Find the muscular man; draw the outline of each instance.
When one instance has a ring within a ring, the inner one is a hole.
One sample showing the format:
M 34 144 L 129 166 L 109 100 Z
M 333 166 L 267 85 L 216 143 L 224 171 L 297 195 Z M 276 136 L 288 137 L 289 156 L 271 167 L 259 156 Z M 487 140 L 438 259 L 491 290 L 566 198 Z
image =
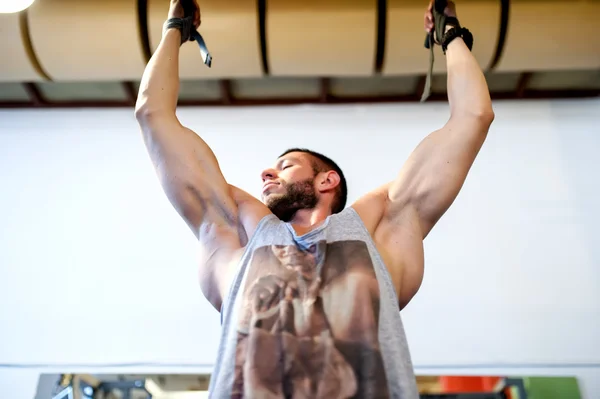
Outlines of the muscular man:
M 222 337 L 210 388 L 211 397 L 262 398 L 418 398 L 418 394 L 400 312 L 417 292 L 423 278 L 423 240 L 454 201 L 483 142 L 494 117 L 487 85 L 479 66 L 460 35 L 447 43 L 448 95 L 451 115 L 446 124 L 426 137 L 411 154 L 394 180 L 371 191 L 346 208 L 346 180 L 340 168 L 328 157 L 305 149 L 292 149 L 279 156 L 262 174 L 262 202 L 226 181 L 213 152 L 198 134 L 180 124 L 175 113 L 179 86 L 178 61 L 181 33 L 176 27 L 165 30 L 159 46 L 148 65 L 142 79 L 136 111 L 146 145 L 166 195 L 199 241 L 202 257 L 199 267 L 202 293 L 222 315 Z M 184 17 L 179 0 L 172 0 L 168 18 Z M 434 27 L 430 5 L 425 14 L 425 31 L 430 32 Z M 452 2 L 445 10 L 447 16 L 456 16 Z M 197 5 L 193 24 L 198 27 L 201 17 Z

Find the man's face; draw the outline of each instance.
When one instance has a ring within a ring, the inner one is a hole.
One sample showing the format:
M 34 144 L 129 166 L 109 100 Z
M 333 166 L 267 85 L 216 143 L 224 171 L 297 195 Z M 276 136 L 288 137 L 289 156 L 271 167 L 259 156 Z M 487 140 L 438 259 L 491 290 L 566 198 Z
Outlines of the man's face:
M 262 199 L 272 212 L 283 221 L 288 222 L 292 219 L 297 211 L 303 209 L 313 209 L 317 204 L 318 200 L 318 196 L 314 185 L 315 173 L 311 162 L 310 155 L 296 152 L 292 152 L 278 159 L 274 166 L 263 171 L 261 175 L 263 183 Z
M 311 279 L 315 276 L 317 269 L 317 246 L 313 245 L 305 251 L 301 250 L 294 245 L 272 245 L 271 249 L 276 258 L 280 261 L 281 265 L 290 270 L 297 272 L 307 279 Z

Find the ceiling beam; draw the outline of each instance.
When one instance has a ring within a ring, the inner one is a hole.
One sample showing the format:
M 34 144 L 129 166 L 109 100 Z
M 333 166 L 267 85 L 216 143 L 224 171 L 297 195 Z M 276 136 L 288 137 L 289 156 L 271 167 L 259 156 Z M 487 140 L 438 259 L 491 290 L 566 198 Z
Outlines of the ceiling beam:
M 320 92 L 319 99 L 321 103 L 326 103 L 330 102 L 330 96 L 331 98 L 330 92 L 331 82 L 330 78 L 322 78 L 320 81 Z
M 131 108 L 131 101 L 62 101 L 50 102 L 43 98 L 34 84 L 28 88 L 32 93 L 32 102 L 18 102 L 14 101 L 0 102 L 0 109 L 29 108 Z M 232 99 L 231 104 L 226 104 L 221 100 L 182 100 L 177 105 L 181 107 L 198 106 L 246 106 L 316 104 L 323 104 L 322 96 L 315 97 L 247 99 L 241 98 Z M 518 100 L 541 99 L 568 99 L 600 97 L 600 89 L 592 90 L 524 90 L 521 98 L 517 92 L 491 93 L 492 100 Z M 412 103 L 419 102 L 421 96 L 409 95 L 367 97 L 369 96 L 339 97 L 328 95 L 326 103 L 344 104 L 365 103 Z M 448 98 L 445 93 L 432 93 L 427 102 L 447 102 Z
M 231 105 L 233 101 L 233 99 L 231 87 L 231 81 L 228 79 L 222 79 L 224 80 L 220 80 L 219 85 L 220 83 L 220 88 L 221 98 L 223 105 Z
M 38 87 L 35 83 L 30 82 L 28 83 L 23 83 L 23 86 L 28 95 L 32 105 L 36 107 L 42 106 L 47 103 L 44 97 L 41 93 Z
M 87 100 L 83 101 L 66 101 L 46 102 L 35 104 L 32 102 L 28 102 L 0 101 L 0 109 L 36 109 L 40 108 L 55 109 L 91 108 L 131 108 L 131 104 L 127 101 L 102 101 Z
M 498 99 L 509 100 L 529 100 L 534 99 L 539 100 L 562 99 L 580 99 L 600 97 L 600 89 L 572 90 L 536 90 L 526 89 L 522 97 L 516 97 L 515 94 L 507 93 L 498 93 L 496 94 L 492 93 L 492 99 L 494 100 Z
M 531 72 L 524 72 L 520 74 L 520 75 L 515 92 L 515 97 L 518 98 L 524 98 L 526 94 L 529 84 L 533 75 Z

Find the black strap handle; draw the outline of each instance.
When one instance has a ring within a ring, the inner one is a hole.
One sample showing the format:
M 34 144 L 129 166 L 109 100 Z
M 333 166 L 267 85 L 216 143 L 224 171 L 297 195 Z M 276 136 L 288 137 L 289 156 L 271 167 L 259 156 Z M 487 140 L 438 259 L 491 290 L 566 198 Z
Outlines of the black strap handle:
M 444 13 L 447 4 L 447 0 L 436 0 L 432 11 L 434 22 L 434 29 L 426 36 L 425 47 L 429 49 L 430 55 L 429 66 L 423 93 L 422 92 L 421 102 L 425 102 L 431 93 L 431 82 L 433 73 L 434 59 L 434 45 L 436 42 L 441 45 L 445 55 L 448 44 L 457 37 L 462 37 L 470 51 L 473 46 L 473 36 L 469 30 L 460 26 L 459 20 L 455 17 L 447 17 Z M 453 27 L 448 32 L 444 32 L 447 26 Z
M 190 36 L 189 40 L 193 40 L 197 42 L 200 49 L 200 51 L 204 64 L 210 68 L 212 63 L 212 57 L 208 50 L 205 42 L 203 38 L 199 32 L 195 29 L 191 29 Z M 189 17 L 193 18 L 197 8 L 193 0 L 181 0 L 181 3 L 184 10 L 184 17 Z
M 435 42 L 441 43 L 443 38 L 446 21 L 446 17 L 444 13 L 448 3 L 447 0 L 435 0 L 433 6 L 432 13 L 434 25 L 434 29 L 426 35 L 424 47 L 430 51 L 430 55 L 429 66 L 423 93 L 420 101 L 425 102 L 431 93 L 431 82 L 433 73 L 434 57 L 434 46 Z
M 435 0 L 433 6 L 432 14 L 434 18 L 434 30 L 425 36 L 425 41 L 425 45 L 424 43 L 425 48 L 430 49 L 430 39 L 434 39 L 434 35 L 437 27 L 435 23 L 435 15 L 436 13 L 443 16 L 448 3 L 447 0 Z M 437 38 L 441 41 L 441 37 Z

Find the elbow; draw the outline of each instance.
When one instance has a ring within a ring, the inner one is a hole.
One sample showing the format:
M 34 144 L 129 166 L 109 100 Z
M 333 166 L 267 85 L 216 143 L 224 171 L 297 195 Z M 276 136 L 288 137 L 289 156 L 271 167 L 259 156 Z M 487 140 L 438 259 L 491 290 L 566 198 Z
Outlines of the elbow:
M 177 120 L 175 110 L 166 109 L 163 105 L 149 102 L 144 99 L 138 99 L 134 111 L 135 118 L 140 126 L 151 126 L 166 120 Z
M 476 131 L 478 130 L 481 144 L 483 144 L 487 136 L 495 117 L 493 110 L 492 111 L 491 107 L 489 109 L 478 113 L 475 115 L 476 123 L 478 127 Z
M 472 120 L 475 121 L 482 131 L 487 131 L 495 119 L 495 115 L 491 105 L 489 106 L 484 106 L 476 109 L 470 110 L 468 117 Z
M 477 123 L 483 127 L 489 127 L 493 123 L 495 116 L 492 106 L 491 101 L 482 101 L 467 108 L 457 108 L 451 109 L 451 119 L 466 121 L 465 120 L 477 121 Z
M 143 93 L 141 87 L 139 91 L 138 91 L 134 109 L 134 115 L 139 124 L 140 123 L 145 120 L 148 116 L 150 108 L 149 105 L 148 96 L 144 93 Z
M 157 109 L 146 104 L 142 103 L 143 104 L 136 104 L 134 112 L 135 117 L 138 123 L 142 127 L 150 127 L 154 125 L 167 118 L 168 114 L 161 109 Z
M 492 123 L 495 117 L 494 111 L 490 102 L 486 102 L 479 105 L 469 110 L 469 113 L 471 117 L 476 119 L 480 124 L 489 127 Z
M 482 123 L 488 127 L 492 124 L 495 118 L 495 114 L 490 104 L 489 106 L 484 108 L 479 112 L 478 117 Z
M 155 118 L 157 114 L 162 113 L 162 109 L 158 107 L 156 101 L 151 101 L 146 93 L 140 92 L 138 95 L 134 110 L 134 115 L 139 124 L 143 126 L 149 124 L 151 120 Z
M 144 123 L 145 119 L 146 121 L 148 116 L 145 109 L 136 107 L 134 111 L 134 115 L 136 119 L 140 125 Z
M 495 116 L 494 111 L 492 105 L 491 99 L 488 97 L 486 100 L 479 102 L 478 106 L 475 109 L 475 115 L 480 122 L 484 125 L 488 127 L 491 125 L 494 120 Z
M 140 102 L 139 99 L 135 106 L 134 113 L 135 117 L 139 124 L 142 125 L 147 124 L 147 123 L 150 119 L 153 113 L 150 107 L 144 102 Z
M 455 113 L 451 114 L 450 120 L 457 124 L 462 125 L 466 124 L 470 126 L 476 127 L 476 131 L 480 132 L 485 135 L 489 129 L 495 118 L 495 115 L 492 108 L 483 107 L 480 109 L 471 109 L 467 112 Z

